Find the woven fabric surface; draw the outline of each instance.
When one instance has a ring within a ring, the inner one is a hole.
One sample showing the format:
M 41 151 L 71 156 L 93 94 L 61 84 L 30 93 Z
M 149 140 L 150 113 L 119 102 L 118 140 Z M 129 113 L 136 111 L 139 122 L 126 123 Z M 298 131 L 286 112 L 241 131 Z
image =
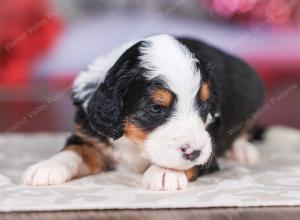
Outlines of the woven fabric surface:
M 0 211 L 30 211 L 55 210 L 115 209 L 164 208 L 242 207 L 265 206 L 300 206 L 300 145 L 283 146 L 282 144 L 268 143 L 257 145 L 261 155 L 261 161 L 253 166 L 244 166 L 232 161 L 220 160 L 221 171 L 202 177 L 190 184 L 188 190 L 173 192 L 153 192 L 142 188 L 142 175 L 121 171 L 108 172 L 73 180 L 64 184 L 55 186 L 33 187 L 21 185 L 21 175 L 27 166 L 49 157 L 62 148 L 66 137 L 67 133 L 45 134 L 17 134 L 0 136 Z

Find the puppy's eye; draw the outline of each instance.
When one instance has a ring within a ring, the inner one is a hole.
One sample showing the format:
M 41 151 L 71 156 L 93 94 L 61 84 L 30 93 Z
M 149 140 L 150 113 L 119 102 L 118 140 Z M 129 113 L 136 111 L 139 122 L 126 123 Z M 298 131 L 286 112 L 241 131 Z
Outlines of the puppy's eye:
M 208 107 L 208 102 L 205 102 L 201 104 L 199 109 L 202 110 L 206 110 Z
M 150 112 L 156 114 L 157 114 L 161 113 L 162 109 L 162 106 L 154 104 L 151 104 L 149 107 Z

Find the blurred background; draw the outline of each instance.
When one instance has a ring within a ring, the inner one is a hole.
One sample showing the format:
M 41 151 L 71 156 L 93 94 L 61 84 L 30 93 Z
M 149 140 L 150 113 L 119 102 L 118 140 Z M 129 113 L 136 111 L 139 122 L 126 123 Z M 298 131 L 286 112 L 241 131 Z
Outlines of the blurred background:
M 199 38 L 232 54 L 240 56 L 256 69 L 263 81 L 266 89 L 266 103 L 255 116 L 260 118 L 259 123 L 264 126 L 279 124 L 300 128 L 300 83 L 300 1 L 296 0 L 54 0 L 50 1 L 44 0 L 0 0 L 0 132 L 8 133 L 19 132 L 50 131 L 67 131 L 72 129 L 73 109 L 70 97 L 71 84 L 74 77 L 98 56 L 127 41 L 134 39 L 159 33 L 166 33 L 189 36 Z

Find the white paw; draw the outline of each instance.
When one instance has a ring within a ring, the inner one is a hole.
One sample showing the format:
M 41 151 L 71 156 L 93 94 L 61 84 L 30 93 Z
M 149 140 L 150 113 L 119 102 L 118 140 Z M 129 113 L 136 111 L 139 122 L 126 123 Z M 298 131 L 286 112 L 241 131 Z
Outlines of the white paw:
M 182 190 L 187 188 L 188 184 L 188 180 L 184 172 L 182 171 L 178 171 L 167 169 L 155 165 L 151 165 L 148 169 L 144 174 L 143 179 L 143 184 L 144 188 L 156 191 L 169 191 Z
M 36 186 L 51 185 L 61 184 L 69 180 L 73 177 L 78 173 L 79 157 L 73 152 L 62 152 L 52 158 L 40 162 L 29 167 L 24 173 L 22 177 L 24 184 Z
M 260 157 L 259 153 L 255 146 L 246 140 L 241 138 L 238 138 L 233 144 L 232 148 L 226 152 L 225 157 L 229 159 L 235 160 L 243 164 L 250 165 L 257 163 L 259 161 Z

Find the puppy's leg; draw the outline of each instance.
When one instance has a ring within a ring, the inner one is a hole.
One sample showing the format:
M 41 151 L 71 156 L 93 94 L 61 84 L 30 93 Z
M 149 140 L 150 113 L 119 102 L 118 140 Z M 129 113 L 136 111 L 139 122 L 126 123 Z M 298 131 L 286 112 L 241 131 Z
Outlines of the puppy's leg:
M 219 167 L 214 153 L 206 164 L 202 165 L 195 166 L 187 170 L 177 170 L 165 168 L 156 165 L 152 165 L 148 168 L 144 174 L 143 179 L 143 184 L 144 188 L 149 189 L 155 191 L 168 191 L 183 190 L 188 187 L 188 182 L 194 181 L 200 176 L 212 173 L 219 170 Z
M 149 189 L 155 191 L 169 191 L 182 190 L 187 188 L 188 184 L 188 180 L 187 176 L 184 171 L 181 171 L 164 168 L 156 165 L 151 165 L 148 169 L 144 174 L 143 179 L 143 184 L 144 188 Z
M 248 137 L 245 135 L 239 137 L 233 142 L 232 147 L 225 152 L 225 158 L 235 160 L 243 164 L 247 164 L 250 165 L 254 164 L 258 162 L 260 157 L 259 154 L 258 150 L 256 148 L 253 144 L 249 142 Z
M 148 169 L 144 174 L 143 179 L 143 184 L 144 188 L 149 189 L 155 191 L 170 191 L 183 190 L 187 188 L 188 186 L 188 182 L 190 182 L 196 180 L 199 175 L 207 174 L 216 170 L 217 168 L 213 170 L 209 170 L 209 172 L 207 169 L 203 170 L 200 166 L 196 166 L 188 170 L 184 171 L 169 169 L 165 168 L 155 165 L 151 165 Z
M 24 172 L 23 176 L 23 180 L 24 184 L 37 186 L 46 185 L 51 185 L 60 184 L 72 179 L 73 178 L 87 175 L 97 173 L 101 171 L 110 169 L 113 162 L 109 155 L 107 151 L 107 143 L 92 142 L 88 139 L 77 135 L 72 135 L 68 140 L 63 150 L 56 155 L 46 160 L 40 162 L 31 166 Z

